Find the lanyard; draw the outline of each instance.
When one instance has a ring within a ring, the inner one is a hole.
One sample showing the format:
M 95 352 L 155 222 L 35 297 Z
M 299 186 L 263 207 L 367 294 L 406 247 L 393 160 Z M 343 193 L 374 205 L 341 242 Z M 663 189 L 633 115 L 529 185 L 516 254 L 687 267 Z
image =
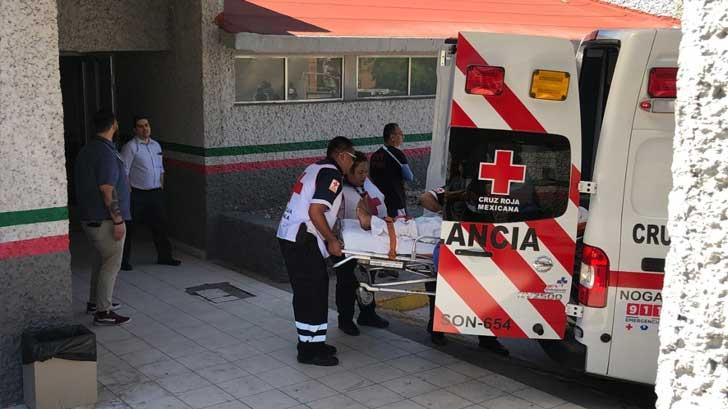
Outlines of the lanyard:
M 354 187 L 355 191 L 363 198 L 368 195 L 368 193 L 363 187 L 355 186 Z
M 403 166 L 402 164 L 388 148 L 386 145 L 382 145 L 382 148 L 394 159 L 397 164 L 401 167 Z

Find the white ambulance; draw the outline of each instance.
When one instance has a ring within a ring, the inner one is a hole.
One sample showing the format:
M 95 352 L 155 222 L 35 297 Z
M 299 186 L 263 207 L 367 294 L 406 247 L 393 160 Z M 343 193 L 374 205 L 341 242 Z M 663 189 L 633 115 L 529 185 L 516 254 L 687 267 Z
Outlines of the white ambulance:
M 428 170 L 427 188 L 445 186 L 450 193 L 444 207 L 435 314 L 435 330 L 453 333 L 539 339 L 551 356 L 564 359 L 588 373 L 645 383 L 654 383 L 658 351 L 658 331 L 665 256 L 671 241 L 666 230 L 668 192 L 670 188 L 679 29 L 595 31 L 577 45 L 567 39 L 466 32 L 444 45 L 439 56 L 438 83 L 431 158 Z

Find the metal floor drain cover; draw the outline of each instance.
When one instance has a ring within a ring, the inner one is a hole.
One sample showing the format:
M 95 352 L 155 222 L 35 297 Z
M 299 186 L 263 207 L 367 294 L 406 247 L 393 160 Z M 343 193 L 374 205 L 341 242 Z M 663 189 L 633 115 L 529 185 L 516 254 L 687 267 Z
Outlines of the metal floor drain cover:
M 238 300 L 255 296 L 255 295 L 232 285 L 228 282 L 224 282 L 220 283 L 210 283 L 185 289 L 188 294 L 199 296 L 215 304 Z

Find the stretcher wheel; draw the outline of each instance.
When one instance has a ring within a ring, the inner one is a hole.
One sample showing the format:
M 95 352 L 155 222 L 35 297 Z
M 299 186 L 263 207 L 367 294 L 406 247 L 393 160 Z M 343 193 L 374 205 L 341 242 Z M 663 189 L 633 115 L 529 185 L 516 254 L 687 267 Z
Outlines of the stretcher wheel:
M 358 287 L 356 291 L 356 296 L 359 302 L 363 305 L 367 306 L 373 303 L 374 301 L 374 294 L 371 292 L 362 287 Z

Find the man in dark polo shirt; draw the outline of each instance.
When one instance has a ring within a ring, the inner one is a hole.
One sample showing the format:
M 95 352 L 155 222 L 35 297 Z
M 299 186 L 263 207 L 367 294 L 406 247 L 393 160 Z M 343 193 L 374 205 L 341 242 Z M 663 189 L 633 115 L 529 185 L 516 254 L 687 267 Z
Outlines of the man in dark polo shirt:
M 370 177 L 372 181 L 384 195 L 385 203 L 389 217 L 405 216 L 407 212 L 406 207 L 406 198 L 404 182 L 413 182 L 414 177 L 405 155 L 399 148 L 404 140 L 404 135 L 398 124 L 390 123 L 384 126 L 383 135 L 384 143 L 382 147 L 372 154 L 370 161 Z
M 94 313 L 94 325 L 119 325 L 129 322 L 131 318 L 122 316 L 113 311 L 121 306 L 111 302 L 117 275 L 121 265 L 124 241 L 126 233 L 125 221 L 130 219 L 130 206 L 129 199 L 130 189 L 123 162 L 112 140 L 113 136 L 118 130 L 118 124 L 114 114 L 108 111 L 99 111 L 94 117 L 96 136 L 89 140 L 79 153 L 75 164 L 74 175 L 81 224 L 94 251 L 89 300 L 87 306 L 87 313 Z

